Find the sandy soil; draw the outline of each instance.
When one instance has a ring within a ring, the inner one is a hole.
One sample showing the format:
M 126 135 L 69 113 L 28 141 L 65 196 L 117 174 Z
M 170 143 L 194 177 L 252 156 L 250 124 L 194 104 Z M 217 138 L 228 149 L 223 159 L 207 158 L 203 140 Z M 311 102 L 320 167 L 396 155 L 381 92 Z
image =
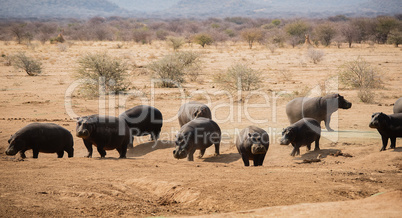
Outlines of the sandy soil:
M 192 50 L 202 53 L 203 71 L 197 82 L 184 83 L 184 90 L 157 88 L 153 90 L 149 74 L 141 67 L 172 51 L 163 42 L 156 42 L 151 45 L 124 44 L 123 48 L 117 50 L 117 42 L 73 42 L 67 51 L 61 51 L 57 45 L 35 43 L 33 46 L 17 45 L 13 42 L 0 42 L 0 54 L 7 56 L 22 51 L 41 60 L 44 68 L 43 75 L 32 77 L 7 65 L 5 59 L 1 58 L 0 73 L 0 217 L 63 216 L 187 216 L 191 215 L 221 217 L 279 216 L 322 217 L 398 217 L 402 212 L 402 140 L 397 138 L 397 148 L 380 152 L 381 140 L 377 131 L 368 127 L 372 112 L 392 113 L 392 105 L 402 92 L 402 49 L 384 45 L 380 46 L 357 45 L 352 48 L 317 48 L 325 52 L 324 60 L 315 65 L 307 58 L 305 48 L 279 48 L 273 54 L 267 49 L 258 45 L 252 50 L 247 49 L 247 44 L 227 44 L 203 49 L 196 46 L 186 46 L 182 50 Z M 105 112 L 114 115 L 139 104 L 152 104 L 162 111 L 165 121 L 160 139 L 156 144 L 148 141 L 148 137 L 135 138 L 135 146 L 127 159 L 118 159 L 117 151 L 108 151 L 106 158 L 101 159 L 95 149 L 93 158 L 84 158 L 86 150 L 81 139 L 74 137 L 75 158 L 56 158 L 56 154 L 40 154 L 38 159 L 32 159 L 32 152 L 28 150 L 26 159 L 5 155 L 9 137 L 19 129 L 32 122 L 53 122 L 65 127 L 75 135 L 75 122 L 72 115 L 80 116 Z M 278 143 L 280 131 L 289 124 L 283 108 L 289 100 L 310 90 L 314 93 L 322 93 L 324 88 L 328 91 L 337 91 L 354 104 L 351 109 L 339 111 L 333 118 L 331 126 L 338 131 L 330 133 L 323 129 L 320 151 L 307 151 L 301 148 L 301 156 L 290 157 L 291 146 L 282 146 Z M 137 95 L 126 99 L 107 96 L 105 101 L 85 98 L 76 90 L 71 93 L 71 104 L 65 102 L 65 96 L 74 84 L 74 71 L 77 66 L 77 59 L 87 52 L 105 51 L 130 63 L 133 69 L 130 73 L 130 80 Z M 213 157 L 213 148 L 208 148 L 205 157 L 192 162 L 174 159 L 172 153 L 174 136 L 179 127 L 175 114 L 182 102 L 196 100 L 209 104 L 213 112 L 213 116 L 225 134 L 221 147 L 221 156 Z M 357 91 L 338 86 L 335 77 L 341 64 L 361 57 L 381 72 L 385 88 L 375 90 L 374 104 L 363 104 L 358 98 Z M 219 92 L 219 85 L 212 82 L 212 76 L 223 71 L 238 61 L 262 72 L 265 83 L 258 93 L 245 92 L 240 95 L 229 96 Z M 268 131 L 271 142 L 263 167 L 244 167 L 240 156 L 234 146 L 234 135 L 247 125 L 256 125 Z M 302 160 L 315 158 L 321 154 L 321 162 L 306 164 Z M 330 155 L 338 151 L 352 155 L 352 157 Z

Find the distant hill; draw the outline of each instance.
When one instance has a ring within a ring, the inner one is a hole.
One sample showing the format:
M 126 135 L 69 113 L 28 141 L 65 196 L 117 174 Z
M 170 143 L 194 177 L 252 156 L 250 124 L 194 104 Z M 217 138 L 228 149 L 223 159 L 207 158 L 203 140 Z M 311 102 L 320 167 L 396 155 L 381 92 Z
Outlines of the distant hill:
M 114 3 L 122 8 L 126 9 L 127 10 L 132 10 L 146 12 L 153 12 L 165 10 L 171 7 L 180 1 L 181 0 L 108 0 L 113 3 Z
M 127 12 L 119 7 L 119 6 L 106 0 L 0 0 L 0 17 L 5 18 L 55 18 L 53 17 L 62 18 L 82 18 L 98 16 L 110 16 L 118 14 L 127 14 Z
M 325 17 L 337 15 L 356 16 L 367 16 L 390 15 L 402 13 L 402 0 L 290 0 L 180 0 L 0 0 L 0 18 L 85 18 L 97 16 L 149 17 L 158 18 L 181 18 L 185 17 L 190 18 L 227 17 L 244 16 L 274 18 L 305 17 L 315 18 L 320 17 Z

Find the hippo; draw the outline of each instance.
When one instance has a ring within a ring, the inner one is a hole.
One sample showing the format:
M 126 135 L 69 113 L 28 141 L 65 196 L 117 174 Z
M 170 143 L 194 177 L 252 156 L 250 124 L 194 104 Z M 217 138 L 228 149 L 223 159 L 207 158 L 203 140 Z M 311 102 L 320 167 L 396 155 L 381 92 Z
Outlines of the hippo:
M 210 119 L 202 117 L 198 117 L 182 126 L 179 132 L 176 137 L 176 142 L 175 140 L 176 147 L 173 153 L 174 158 L 183 159 L 187 157 L 188 161 L 193 161 L 193 155 L 196 149 L 200 151 L 199 159 L 204 155 L 206 148 L 210 147 L 213 143 L 215 146 L 215 156 L 219 156 L 219 150 L 221 138 L 221 132 L 220 128 L 217 123 Z
M 284 129 L 282 133 L 282 137 L 280 141 L 280 145 L 288 145 L 290 142 L 294 148 L 290 155 L 293 156 L 300 154 L 300 147 L 304 145 L 308 146 L 307 147 L 307 151 L 311 149 L 311 143 L 315 141 L 315 151 L 320 150 L 319 146 L 319 142 L 321 133 L 320 123 L 316 120 L 312 118 L 304 118 Z
M 402 137 L 402 113 L 387 115 L 381 112 L 377 112 L 372 115 L 372 118 L 370 124 L 369 122 L 369 127 L 372 128 L 376 128 L 380 134 L 382 139 L 382 143 L 383 145 L 380 151 L 385 151 L 388 143 L 388 139 L 390 139 L 391 143 L 390 147 L 394 149 L 396 148 L 396 138 L 398 137 Z
M 342 96 L 338 94 L 330 94 L 323 97 L 316 97 L 312 98 L 302 97 L 296 98 L 290 101 L 286 106 L 286 113 L 288 117 L 290 124 L 292 124 L 303 118 L 307 118 L 308 117 L 313 118 L 320 122 L 323 121 L 325 122 L 325 126 L 328 131 L 335 131 L 329 127 L 330 122 L 332 113 L 336 112 L 338 108 L 345 109 L 349 109 L 353 105 Z
M 132 108 L 122 113 L 119 117 L 125 120 L 127 124 L 130 129 L 132 136 L 141 136 L 150 135 L 150 141 L 154 141 L 158 140 L 161 130 L 163 123 L 163 119 L 162 114 L 157 108 L 150 106 L 144 105 L 140 105 Z M 129 145 L 130 149 L 132 146 L 132 142 Z
M 394 114 L 401 113 L 402 113 L 402 97 L 400 98 L 394 103 L 393 112 Z
M 66 129 L 56 124 L 52 123 L 30 123 L 16 132 L 15 134 L 11 136 L 9 140 L 8 139 L 9 146 L 6 151 L 6 155 L 14 155 L 20 152 L 21 158 L 26 158 L 25 151 L 31 149 L 33 150 L 33 158 L 38 158 L 39 152 L 46 153 L 57 153 L 58 158 L 62 158 L 65 150 L 68 154 L 69 158 L 73 157 L 74 150 L 72 145 L 74 144 L 72 134 Z
M 245 166 L 250 166 L 249 160 L 253 160 L 254 166 L 262 166 L 265 157 L 269 147 L 269 137 L 268 133 L 264 130 L 258 127 L 254 126 L 248 126 L 240 132 L 236 139 L 236 146 L 238 151 L 241 155 Z
M 210 108 L 206 105 L 199 102 L 193 101 L 186 103 L 181 106 L 178 112 L 178 118 L 180 126 L 182 126 L 192 120 L 198 117 L 203 117 L 211 119 L 212 118 Z
M 96 146 L 98 151 L 103 159 L 106 155 L 106 150 L 111 150 L 115 149 L 119 152 L 120 158 L 126 158 L 127 147 L 130 142 L 130 133 L 129 128 L 126 123 L 123 119 L 111 116 L 103 116 L 95 114 L 95 115 L 86 116 L 78 118 L 77 122 L 76 131 L 76 136 L 83 139 L 84 144 L 88 151 L 88 154 L 84 157 L 92 157 L 93 150 L 92 145 Z

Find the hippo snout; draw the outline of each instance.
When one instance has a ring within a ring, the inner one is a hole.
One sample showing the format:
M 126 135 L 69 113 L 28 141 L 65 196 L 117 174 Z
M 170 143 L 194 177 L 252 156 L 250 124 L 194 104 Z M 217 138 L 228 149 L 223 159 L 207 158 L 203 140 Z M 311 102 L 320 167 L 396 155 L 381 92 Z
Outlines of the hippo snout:
M 86 130 L 78 131 L 76 134 L 76 136 L 82 138 L 90 137 L 89 136 L 89 131 L 85 129 Z
M 254 154 L 265 154 L 267 151 L 265 147 L 262 145 L 260 144 L 256 144 L 252 146 L 251 151 Z
M 281 139 L 280 141 L 280 145 L 289 145 L 290 143 L 291 142 L 287 139 Z
M 187 152 L 185 150 L 178 148 L 174 150 L 173 153 L 174 158 L 179 159 L 183 159 L 187 157 Z
M 370 122 L 369 125 L 370 128 L 377 128 L 378 124 L 378 122 Z
M 350 109 L 352 107 L 352 103 L 351 102 L 347 102 L 346 104 L 346 108 L 344 109 Z
M 15 155 L 19 152 L 13 149 L 8 149 L 5 151 L 6 155 L 11 155 L 9 156 Z

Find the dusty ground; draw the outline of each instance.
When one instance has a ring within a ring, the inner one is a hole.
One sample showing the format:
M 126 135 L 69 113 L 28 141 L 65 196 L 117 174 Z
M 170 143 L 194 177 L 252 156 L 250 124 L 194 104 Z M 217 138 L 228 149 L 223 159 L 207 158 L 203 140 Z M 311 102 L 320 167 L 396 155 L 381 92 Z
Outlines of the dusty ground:
M 381 144 L 379 134 L 368 126 L 372 112 L 392 113 L 392 103 L 402 94 L 402 50 L 391 46 L 356 45 L 352 48 L 318 48 L 325 52 L 324 60 L 314 65 L 307 57 L 305 48 L 279 48 L 273 54 L 266 48 L 257 46 L 252 50 L 247 49 L 247 45 L 229 44 L 204 49 L 187 46 L 182 49 L 202 52 L 203 72 L 196 82 L 184 83 L 185 90 L 156 88 L 153 92 L 149 76 L 142 67 L 171 51 L 163 42 L 156 42 L 151 45 L 124 44 L 123 48 L 117 50 L 117 43 L 107 42 L 75 42 L 65 51 L 56 45 L 41 45 L 37 43 L 29 47 L 11 42 L 0 42 L 0 53 L 7 56 L 22 51 L 43 61 L 44 72 L 41 76 L 31 77 L 7 65 L 4 58 L 0 61 L 0 216 L 16 217 L 39 216 L 174 216 L 207 215 L 230 217 L 269 216 L 373 216 L 396 217 L 402 213 L 402 154 L 402 139 L 397 139 L 397 149 L 379 152 Z M 165 121 L 161 139 L 156 145 L 147 141 L 148 137 L 136 138 L 134 149 L 127 159 L 117 159 L 118 151 L 109 151 L 106 159 L 100 159 L 96 150 L 92 159 L 84 158 L 86 150 L 81 139 L 74 137 L 75 158 L 56 159 L 56 154 L 39 154 L 39 159 L 32 159 L 32 152 L 28 151 L 26 160 L 4 155 L 8 138 L 19 129 L 31 122 L 54 122 L 68 129 L 75 135 L 75 122 L 69 115 L 74 114 L 78 116 L 106 112 L 115 115 L 138 104 L 153 104 L 163 112 Z M 284 110 L 286 103 L 291 99 L 308 91 L 322 89 L 337 91 L 354 104 L 350 110 L 341 110 L 333 118 L 332 127 L 338 130 L 333 133 L 323 132 L 320 152 L 307 152 L 302 147 L 300 156 L 290 158 L 291 146 L 279 146 L 277 135 L 288 123 Z M 129 62 L 134 67 L 129 77 L 138 95 L 124 100 L 107 96 L 105 102 L 94 99 L 86 99 L 76 91 L 72 92 L 72 102 L 65 107 L 65 95 L 75 80 L 73 75 L 77 60 L 82 54 L 95 51 L 106 51 Z M 209 104 L 214 114 L 214 118 L 225 133 L 220 156 L 213 157 L 213 148 L 209 148 L 204 158 L 190 162 L 174 159 L 172 154 L 174 135 L 179 128 L 175 115 L 180 105 L 187 100 L 197 100 Z M 347 61 L 355 60 L 359 56 L 377 68 L 383 74 L 384 88 L 375 91 L 375 104 L 365 104 L 359 101 L 356 91 L 337 86 L 336 77 L 338 67 Z M 246 63 L 263 73 L 265 83 L 258 94 L 242 93 L 242 101 L 237 94 L 233 97 L 218 92 L 220 86 L 212 83 L 212 76 L 223 71 L 236 62 Z M 263 167 L 244 167 L 241 159 L 234 146 L 234 134 L 243 128 L 252 124 L 262 127 L 270 134 L 271 144 Z M 316 158 L 321 153 L 321 162 L 306 164 L 302 163 L 304 159 Z M 354 157 L 331 156 L 338 151 L 349 154 Z

